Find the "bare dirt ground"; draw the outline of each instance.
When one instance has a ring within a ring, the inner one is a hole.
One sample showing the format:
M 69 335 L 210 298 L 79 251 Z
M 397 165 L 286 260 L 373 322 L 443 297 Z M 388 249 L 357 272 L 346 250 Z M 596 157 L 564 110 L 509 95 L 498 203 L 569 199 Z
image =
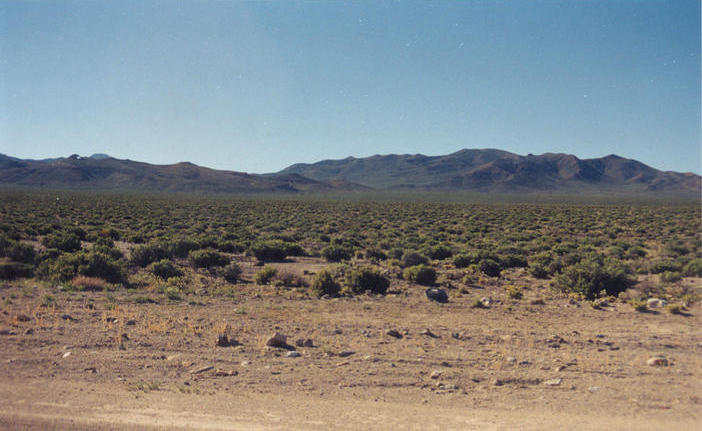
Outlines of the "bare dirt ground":
M 448 305 L 429 302 L 420 286 L 391 285 L 391 295 L 309 300 L 277 288 L 240 285 L 234 297 L 200 296 L 177 302 L 143 303 L 143 293 L 115 292 L 51 292 L 52 300 L 30 281 L 0 288 L 4 301 L 0 314 L 0 428 L 15 429 L 473 429 L 699 429 L 702 425 L 702 310 L 698 305 L 683 316 L 662 311 L 641 313 L 621 301 L 599 310 L 564 297 L 550 296 L 546 289 L 532 283 L 521 300 L 509 300 L 502 286 L 483 286 L 462 294 L 452 289 Z M 265 339 L 277 332 L 286 335 L 290 344 L 311 338 L 313 347 L 281 348 L 265 347 Z M 217 335 L 223 333 L 238 341 L 238 346 L 217 347 Z M 470 308 L 477 297 L 492 296 L 490 309 Z M 646 361 L 654 355 L 664 355 L 669 366 L 649 366 Z M 396 330 L 402 338 L 387 335 L 389 330 Z

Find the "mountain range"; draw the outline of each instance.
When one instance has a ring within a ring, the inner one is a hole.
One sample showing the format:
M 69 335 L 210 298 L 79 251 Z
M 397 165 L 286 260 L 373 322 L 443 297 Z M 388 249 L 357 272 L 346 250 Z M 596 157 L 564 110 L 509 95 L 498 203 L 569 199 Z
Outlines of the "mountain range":
M 64 158 L 37 160 L 24 160 L 0 154 L 0 185 L 65 189 L 183 192 L 188 193 L 324 193 L 405 190 L 440 191 L 468 191 L 510 193 L 551 192 L 557 193 L 675 194 L 699 197 L 702 189 L 702 177 L 693 173 L 661 171 L 634 160 L 612 155 L 600 158 L 580 159 L 573 155 L 552 153 L 524 156 L 496 149 L 465 149 L 444 156 L 406 155 L 378 155 L 362 158 L 349 157 L 338 160 L 326 160 L 309 164 L 295 164 L 275 173 L 261 175 L 211 169 L 186 162 L 169 165 L 157 165 L 114 158 L 102 153 L 87 157 L 75 155 Z

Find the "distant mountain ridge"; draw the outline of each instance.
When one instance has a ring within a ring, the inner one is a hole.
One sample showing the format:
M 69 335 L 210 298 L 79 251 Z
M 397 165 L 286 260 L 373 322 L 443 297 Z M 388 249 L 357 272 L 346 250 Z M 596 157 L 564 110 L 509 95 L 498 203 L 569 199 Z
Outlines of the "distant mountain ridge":
M 342 179 L 377 189 L 467 190 L 487 192 L 528 192 L 532 191 L 595 192 L 600 191 L 630 193 L 666 193 L 699 194 L 702 187 L 701 176 L 691 173 L 663 172 L 635 160 L 627 159 L 614 155 L 591 159 L 580 159 L 573 155 L 556 153 L 523 156 L 496 149 L 464 149 L 445 156 L 405 155 L 378 155 L 362 158 L 351 157 L 339 160 L 326 160 L 309 164 L 295 164 L 280 171 L 276 175 L 295 173 L 320 181 Z
M 600 158 L 580 159 L 573 155 L 557 153 L 524 156 L 496 149 L 465 149 L 444 156 L 409 155 L 378 155 L 362 158 L 348 157 L 344 159 L 295 164 L 276 173 L 261 175 L 211 169 L 184 162 L 168 165 L 157 165 L 115 158 L 99 153 L 86 157 L 74 155 L 68 157 L 39 160 L 25 160 L 0 154 L 0 185 L 11 186 L 66 189 L 201 193 L 324 193 L 409 190 L 452 192 L 467 191 L 509 193 L 537 193 L 590 194 L 603 193 L 626 194 L 674 194 L 700 197 L 702 192 L 702 177 L 693 173 L 663 172 L 635 160 L 612 155 Z
M 157 165 L 113 158 L 105 154 L 98 154 L 88 157 L 74 155 L 64 158 L 37 160 L 24 160 L 0 154 L 0 184 L 27 187 L 66 189 L 139 191 L 152 192 L 217 193 L 324 193 L 344 191 L 365 190 L 365 186 L 355 185 L 343 180 L 336 180 L 329 183 L 306 178 L 296 174 L 288 174 L 275 177 L 267 177 L 238 172 L 214 170 L 185 162 L 169 165 Z

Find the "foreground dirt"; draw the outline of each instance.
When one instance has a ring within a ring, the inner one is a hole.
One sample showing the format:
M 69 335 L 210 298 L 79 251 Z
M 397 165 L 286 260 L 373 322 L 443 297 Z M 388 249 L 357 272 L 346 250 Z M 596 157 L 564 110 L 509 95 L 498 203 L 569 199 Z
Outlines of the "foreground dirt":
M 640 313 L 620 302 L 600 310 L 562 298 L 546 298 L 543 304 L 532 301 L 545 295 L 536 288 L 519 301 L 510 300 L 497 288 L 475 289 L 464 295 L 452 290 L 449 304 L 428 302 L 420 287 L 406 287 L 389 296 L 310 300 L 272 291 L 268 295 L 243 286 L 238 297 L 201 297 L 185 302 L 141 303 L 136 293 L 52 293 L 53 302 L 41 289 L 24 286 L 2 287 L 3 303 L 0 324 L 0 427 L 12 429 L 149 429 L 154 428 L 229 429 L 698 429 L 702 424 L 702 311 L 698 306 L 685 316 L 660 312 Z M 265 339 L 276 332 L 287 335 L 290 344 L 311 338 L 313 347 L 287 348 L 265 347 Z M 488 309 L 470 308 L 476 297 L 491 296 L 494 304 Z M 217 335 L 223 333 L 238 341 L 239 346 L 217 347 Z M 656 355 L 666 356 L 669 366 L 647 366 L 647 360 Z M 388 335 L 389 329 L 399 332 L 401 339 Z

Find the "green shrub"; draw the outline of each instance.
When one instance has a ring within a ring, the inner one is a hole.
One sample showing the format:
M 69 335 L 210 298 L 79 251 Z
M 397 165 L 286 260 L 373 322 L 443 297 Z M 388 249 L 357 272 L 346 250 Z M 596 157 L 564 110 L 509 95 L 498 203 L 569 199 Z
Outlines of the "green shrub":
M 427 255 L 432 259 L 438 260 L 442 260 L 447 259 L 453 255 L 453 251 L 449 247 L 442 245 L 437 245 L 432 247 L 427 251 Z
M 659 260 L 652 263 L 650 267 L 649 272 L 656 274 L 662 273 L 667 271 L 672 272 L 677 272 L 681 270 L 681 266 L 677 262 L 670 260 Z
M 680 272 L 666 271 L 660 274 L 660 280 L 663 282 L 669 283 L 673 283 L 681 280 L 682 276 Z
M 179 239 L 170 241 L 160 246 L 162 250 L 163 256 L 184 258 L 188 256 L 191 251 L 200 249 L 201 247 L 200 243 L 189 239 Z M 220 251 L 226 251 L 225 249 Z
M 683 273 L 685 276 L 702 277 L 702 259 L 694 259 L 688 262 L 683 268 Z
M 553 286 L 560 291 L 577 293 L 587 299 L 592 300 L 598 297 L 603 292 L 607 295 L 617 296 L 621 292 L 627 289 L 633 283 L 627 273 L 626 268 L 614 261 L 600 257 L 586 259 L 565 269 L 562 274 L 558 275 L 553 282 Z
M 483 273 L 491 277 L 498 277 L 501 272 L 501 265 L 496 261 L 492 259 L 488 258 L 483 258 L 478 264 L 478 269 Z
M 287 257 L 288 253 L 289 245 L 281 240 L 270 240 L 266 241 L 258 242 L 251 246 L 251 252 L 258 260 L 263 262 L 268 261 L 282 261 Z
M 278 272 L 276 268 L 271 266 L 266 266 L 254 274 L 254 280 L 257 284 L 262 285 L 268 284 L 277 274 Z
M 519 268 L 528 266 L 527 260 L 523 257 L 519 255 L 513 254 L 509 254 L 511 255 L 506 255 L 500 258 L 501 266 L 503 268 Z
M 171 253 L 161 244 L 148 244 L 146 245 L 138 246 L 133 249 L 131 254 L 130 261 L 131 264 L 139 267 L 145 267 L 154 262 L 165 259 L 168 259 L 172 257 Z
M 372 267 L 362 267 L 358 268 L 354 268 L 347 272 L 345 281 L 345 285 L 353 294 L 361 294 L 368 290 L 373 293 L 384 294 L 389 286 L 390 283 L 388 278 L 383 275 L 376 269 Z
M 402 248 L 395 247 L 395 248 L 390 249 L 388 252 L 388 257 L 391 259 L 395 259 L 399 260 L 403 257 L 404 252 Z
M 103 253 L 92 251 L 88 252 L 84 251 L 80 251 L 75 253 L 66 253 L 61 255 L 55 260 L 48 264 L 48 275 L 53 281 L 64 282 L 69 281 L 78 275 L 101 278 L 111 283 L 120 283 L 126 280 L 126 272 L 121 261 L 115 260 Z
M 81 240 L 79 236 L 74 233 L 62 232 L 58 232 L 56 233 L 51 233 L 43 238 L 42 243 L 48 248 L 55 248 L 67 252 L 74 252 L 81 249 Z
M 547 269 L 543 266 L 538 264 L 533 264 L 529 269 L 530 274 L 535 278 L 544 279 L 548 278 L 550 274 L 549 273 Z
M 478 263 L 479 260 L 475 254 L 460 254 L 455 256 L 453 262 L 456 268 L 464 268 L 474 264 Z
M 10 245 L 6 255 L 14 261 L 18 262 L 32 264 L 35 260 L 36 254 L 34 249 L 32 245 L 30 244 L 18 242 L 14 242 L 14 244 Z
M 315 295 L 319 297 L 326 295 L 334 296 L 338 295 L 341 287 L 335 280 L 330 272 L 326 270 L 322 270 L 317 274 L 313 280 L 311 287 L 311 292 Z
M 333 244 L 322 249 L 321 253 L 324 258 L 331 262 L 339 262 L 350 259 L 352 257 L 353 251 L 352 249 L 346 246 Z
M 34 267 L 33 265 L 17 262 L 0 262 L 0 279 L 5 280 L 13 280 L 19 278 L 28 278 L 33 276 Z
M 155 275 L 165 280 L 172 277 L 179 277 L 183 275 L 183 271 L 178 268 L 172 261 L 165 259 L 151 264 L 151 272 Z
M 636 311 L 640 312 L 644 312 L 648 310 L 647 305 L 647 301 L 642 299 L 637 299 L 633 298 L 628 301 L 628 302 L 634 309 Z
M 232 263 L 225 267 L 222 271 L 222 276 L 227 282 L 232 283 L 236 283 L 240 278 L 242 273 L 242 269 L 240 267 L 237 263 Z
M 412 251 L 408 251 L 403 254 L 401 259 L 403 267 L 410 267 L 425 264 L 425 265 L 429 263 L 427 257 L 417 252 Z
M 387 259 L 387 255 L 382 251 L 378 249 L 374 248 L 371 248 L 366 250 L 366 256 L 368 259 L 377 260 L 385 260 Z
M 522 290 L 518 287 L 513 285 L 507 287 L 507 293 L 509 298 L 517 300 L 521 299 L 523 296 Z
M 431 286 L 436 282 L 436 271 L 432 268 L 426 265 L 421 264 L 403 269 L 403 278 L 409 281 L 422 285 Z
M 218 266 L 226 266 L 230 261 L 229 257 L 211 249 L 205 249 L 203 250 L 194 250 L 189 253 L 188 257 L 192 264 L 197 268 L 208 268 Z

